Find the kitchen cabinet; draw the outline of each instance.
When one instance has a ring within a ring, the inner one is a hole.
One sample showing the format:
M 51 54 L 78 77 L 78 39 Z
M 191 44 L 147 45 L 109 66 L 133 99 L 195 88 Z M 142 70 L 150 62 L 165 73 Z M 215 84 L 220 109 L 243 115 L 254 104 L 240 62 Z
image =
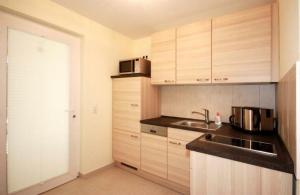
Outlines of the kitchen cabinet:
M 250 194 L 265 195 L 271 194 L 274 195 L 292 195 L 292 174 L 290 174 L 278 171 L 247 164 L 231 160 L 218 157 L 196 152 L 191 152 L 191 195 L 229 194 L 244 195 Z
M 137 133 L 141 132 L 140 131 L 140 124 L 139 122 L 141 118 L 141 84 L 142 82 L 140 76 L 135 78 L 121 78 L 113 80 L 113 89 L 112 106 L 113 110 L 112 111 L 113 129 L 125 130 Z
M 177 75 L 176 84 L 192 84 L 207 83 L 211 83 L 211 20 L 206 20 L 182 26 L 177 29 L 177 62 L 176 71 Z
M 113 147 L 112 145 L 113 151 L 113 158 L 118 161 L 132 166 L 138 168 L 140 167 L 140 134 L 136 133 L 115 130 L 114 132 L 113 130 Z
M 190 169 L 189 162 L 190 155 L 189 151 L 185 148 L 188 142 L 180 140 L 169 138 L 168 139 L 168 180 L 181 184 L 181 185 L 189 187 L 189 183 L 190 179 L 189 180 L 190 173 L 189 175 Z
M 260 194 L 267 195 L 271 194 L 274 195 L 279 195 L 283 194 L 287 195 L 292 194 L 292 189 L 293 177 L 291 174 L 287 174 L 282 172 L 270 170 L 270 169 L 263 168 L 261 169 L 262 189 L 261 187 L 262 193 Z
M 211 20 L 201 21 L 179 27 L 176 29 L 172 29 L 156 33 L 152 35 L 151 50 L 152 72 L 152 84 L 194 84 L 217 83 L 244 83 L 267 82 L 274 82 L 278 81 L 279 69 L 279 58 L 278 13 L 278 8 L 276 3 L 266 5 L 229 14 L 224 16 L 216 17 Z
M 176 30 L 174 29 L 169 29 L 171 30 L 167 30 L 153 34 L 151 37 L 151 83 L 154 84 L 175 84 L 175 80 L 176 80 L 175 76 L 176 68 L 175 60 L 176 60 L 175 54 L 176 46 Z
M 112 119 L 113 135 L 112 139 L 113 145 L 113 158 L 117 161 L 129 165 L 138 169 L 140 168 L 140 133 L 141 129 L 140 120 L 144 119 L 157 117 L 160 115 L 159 102 L 159 89 L 156 87 L 151 85 L 150 78 L 144 77 L 130 77 L 126 78 L 114 78 L 112 82 Z
M 236 83 L 259 82 L 271 82 L 272 56 L 272 16 L 271 5 L 264 6 L 235 13 L 215 18 L 212 21 L 212 83 Z
M 180 184 L 189 188 L 190 184 L 190 151 L 186 149 L 186 144 L 199 137 L 204 133 L 183 130 L 179 129 L 172 128 L 168 128 L 168 180 Z
M 112 100 L 112 111 L 113 129 L 129 131 L 135 133 L 140 133 L 140 120 L 149 118 L 153 118 L 160 115 L 159 106 L 159 89 L 156 87 L 151 85 L 150 78 L 142 77 L 131 77 L 129 78 L 119 78 L 113 79 Z
M 233 194 L 236 195 L 254 194 L 258 195 L 261 194 L 261 187 L 260 189 L 261 183 L 261 179 L 260 175 L 261 167 L 251 165 L 234 161 L 231 161 L 232 165 L 232 186 L 234 186 L 232 190 Z M 251 185 L 249 185 L 249 181 L 251 181 Z
M 159 135 L 153 135 L 145 133 L 141 133 L 141 170 L 160 177 L 163 178 L 167 179 L 167 137 L 157 136 Z

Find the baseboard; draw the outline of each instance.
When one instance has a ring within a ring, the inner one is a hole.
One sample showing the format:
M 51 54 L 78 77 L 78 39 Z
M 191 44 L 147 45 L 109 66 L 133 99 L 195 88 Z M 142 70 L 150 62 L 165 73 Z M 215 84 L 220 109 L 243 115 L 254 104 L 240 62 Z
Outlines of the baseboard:
M 113 163 L 111 163 L 105 166 L 89 172 L 84 174 L 83 173 L 79 173 L 79 177 L 83 178 L 87 178 L 92 176 L 96 174 L 98 174 L 102 172 L 115 166 L 115 165 L 114 161 Z
M 190 193 L 190 189 L 187 187 L 170 181 L 166 179 L 162 178 L 159 177 L 146 172 L 139 169 L 136 170 L 128 167 L 129 166 L 125 166 L 119 162 L 116 162 L 115 165 L 120 168 L 134 174 L 143 178 L 150 181 L 168 188 L 183 194 L 185 195 L 189 195 Z

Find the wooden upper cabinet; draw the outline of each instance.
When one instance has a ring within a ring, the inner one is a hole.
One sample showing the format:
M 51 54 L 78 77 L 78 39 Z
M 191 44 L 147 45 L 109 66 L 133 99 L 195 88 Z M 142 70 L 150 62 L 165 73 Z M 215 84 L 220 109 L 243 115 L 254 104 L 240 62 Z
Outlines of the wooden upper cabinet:
M 176 32 L 175 28 L 170 30 L 155 33 L 151 37 L 151 83 L 154 84 L 175 84 L 175 80 L 176 80 L 175 76 L 176 66 L 175 62 L 176 38 Z
M 271 82 L 271 67 L 272 59 L 271 61 L 272 24 L 272 16 L 271 5 L 269 5 L 260 7 L 231 14 L 221 17 L 214 18 L 212 21 L 212 83 L 224 83 L 228 82 L 233 83 L 256 82 Z
M 207 20 L 186 25 L 178 28 L 177 31 L 177 78 L 176 83 L 181 84 L 190 84 L 207 83 L 211 83 L 211 20 Z

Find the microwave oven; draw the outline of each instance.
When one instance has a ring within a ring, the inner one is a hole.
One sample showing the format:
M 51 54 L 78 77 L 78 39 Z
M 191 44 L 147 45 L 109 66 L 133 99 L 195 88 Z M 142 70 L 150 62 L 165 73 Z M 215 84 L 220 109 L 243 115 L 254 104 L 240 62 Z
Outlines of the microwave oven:
M 151 61 L 148 60 L 143 58 L 133 58 L 135 59 L 123 60 L 119 61 L 119 74 L 125 74 L 140 73 L 151 76 L 150 75 L 151 73 Z

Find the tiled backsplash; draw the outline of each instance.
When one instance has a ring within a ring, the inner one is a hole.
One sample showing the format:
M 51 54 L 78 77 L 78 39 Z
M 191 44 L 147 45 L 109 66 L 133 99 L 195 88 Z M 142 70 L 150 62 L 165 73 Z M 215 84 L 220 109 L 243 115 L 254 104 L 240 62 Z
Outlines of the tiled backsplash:
M 210 113 L 210 120 L 214 120 L 216 112 L 220 112 L 222 121 L 227 123 L 231 112 L 231 106 L 249 106 L 275 109 L 275 84 L 265 84 L 261 85 L 225 85 L 203 86 L 161 86 L 161 115 L 174 116 L 188 118 L 203 119 L 202 116 L 191 114 L 191 111 L 201 111 L 201 108 L 209 109 Z

